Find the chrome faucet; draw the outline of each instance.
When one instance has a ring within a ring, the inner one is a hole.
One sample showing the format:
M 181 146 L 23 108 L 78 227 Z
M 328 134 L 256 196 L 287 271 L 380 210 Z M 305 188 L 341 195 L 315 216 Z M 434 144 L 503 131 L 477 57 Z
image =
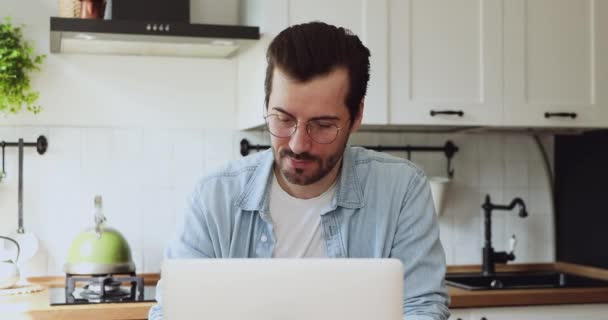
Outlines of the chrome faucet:
M 481 206 L 484 211 L 485 239 L 482 251 L 482 274 L 485 276 L 493 276 L 495 273 L 495 263 L 506 263 L 515 259 L 514 250 L 516 242 L 515 234 L 513 235 L 510 241 L 510 252 L 494 252 L 491 242 L 491 215 L 493 210 L 512 210 L 515 206 L 519 206 L 519 216 L 523 218 L 527 217 L 528 215 L 524 201 L 520 198 L 513 199 L 509 205 L 500 205 L 492 204 L 490 200 L 490 196 L 486 195 L 485 201 Z

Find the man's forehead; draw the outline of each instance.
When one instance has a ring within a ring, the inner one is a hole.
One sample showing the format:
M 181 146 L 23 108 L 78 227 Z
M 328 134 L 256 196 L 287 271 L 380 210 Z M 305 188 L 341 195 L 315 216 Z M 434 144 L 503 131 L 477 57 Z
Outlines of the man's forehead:
M 293 75 L 288 72 L 282 67 L 280 65 L 276 65 L 273 70 L 273 80 L 279 79 L 283 81 L 289 82 L 295 84 L 300 84 L 309 82 L 321 78 L 325 78 L 331 75 L 340 78 L 346 84 L 348 84 L 349 77 L 349 73 L 347 68 L 343 66 L 335 66 L 331 68 L 328 72 L 321 74 L 315 75 L 308 79 L 304 81 L 300 80 L 297 76 Z
M 328 74 L 316 77 L 304 82 L 295 80 L 277 68 L 274 72 L 272 90 L 269 101 L 269 106 L 271 110 L 275 108 L 279 110 L 292 115 L 300 119 L 322 117 L 334 117 L 343 118 L 348 116 L 348 109 L 345 103 L 345 99 L 347 92 L 348 83 L 347 78 L 343 75 L 345 71 L 335 70 Z

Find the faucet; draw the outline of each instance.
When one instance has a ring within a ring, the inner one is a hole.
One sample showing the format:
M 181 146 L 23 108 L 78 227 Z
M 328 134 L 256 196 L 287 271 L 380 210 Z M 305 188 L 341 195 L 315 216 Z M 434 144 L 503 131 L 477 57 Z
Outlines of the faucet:
M 486 195 L 485 200 L 481 207 L 484 211 L 485 239 L 482 251 L 482 272 L 483 276 L 493 276 L 495 273 L 495 263 L 506 263 L 515 259 L 514 250 L 516 239 L 514 234 L 512 237 L 510 243 L 510 252 L 494 252 L 491 242 L 491 215 L 493 210 L 512 210 L 515 206 L 519 206 L 520 210 L 518 215 L 522 218 L 528 217 L 528 215 L 524 201 L 520 198 L 513 199 L 509 205 L 502 205 L 492 204 L 490 200 L 490 195 Z

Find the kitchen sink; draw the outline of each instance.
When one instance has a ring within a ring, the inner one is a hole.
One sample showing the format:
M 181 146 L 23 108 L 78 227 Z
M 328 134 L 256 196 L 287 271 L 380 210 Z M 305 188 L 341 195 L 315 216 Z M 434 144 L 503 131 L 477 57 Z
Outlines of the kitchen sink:
M 529 272 L 497 273 L 493 276 L 484 276 L 479 273 L 460 273 L 448 274 L 446 277 L 446 284 L 452 286 L 468 290 L 485 290 L 508 289 L 526 289 L 549 288 L 569 288 L 592 287 L 608 287 L 608 281 L 600 280 L 571 274 L 553 271 L 541 272 Z

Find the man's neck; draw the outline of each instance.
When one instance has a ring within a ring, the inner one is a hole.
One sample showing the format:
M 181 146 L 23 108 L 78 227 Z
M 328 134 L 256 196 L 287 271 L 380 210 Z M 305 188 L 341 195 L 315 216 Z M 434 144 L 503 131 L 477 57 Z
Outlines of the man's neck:
M 293 197 L 300 199 L 309 199 L 314 198 L 322 194 L 330 188 L 336 180 L 340 171 L 342 164 L 342 158 L 331 171 L 324 177 L 320 180 L 310 185 L 298 185 L 288 182 L 278 168 L 274 165 L 274 173 L 280 186 L 281 186 L 283 190 Z

